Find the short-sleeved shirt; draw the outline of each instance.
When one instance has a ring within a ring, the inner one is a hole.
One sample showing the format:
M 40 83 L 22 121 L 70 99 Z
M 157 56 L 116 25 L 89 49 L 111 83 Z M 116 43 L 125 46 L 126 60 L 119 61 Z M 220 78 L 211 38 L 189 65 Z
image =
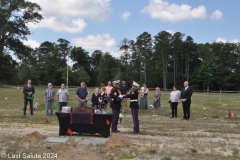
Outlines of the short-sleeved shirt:
M 85 99 L 88 94 L 88 91 L 84 88 L 79 87 L 76 92 L 76 96 L 77 94 L 80 99 Z
M 129 90 L 127 86 L 121 86 L 120 89 L 120 91 L 122 95 L 126 95 L 126 94 L 128 91 Z
M 106 91 L 107 95 L 110 95 L 111 93 L 112 88 L 114 87 L 110 86 L 106 86 L 105 89 L 106 87 Z
M 52 99 L 55 95 L 55 91 L 56 90 L 47 88 L 44 93 L 44 95 L 45 95 L 47 100 L 49 101 L 52 100 Z
M 69 92 L 68 89 L 59 89 L 57 93 L 58 97 L 59 95 L 58 101 L 61 102 L 67 102 L 68 96 L 69 96 Z
M 156 101 L 153 101 L 154 108 L 155 107 L 161 107 L 161 105 L 160 98 Z M 155 98 L 161 97 L 161 93 L 159 92 L 155 92 L 154 94 L 154 98 Z

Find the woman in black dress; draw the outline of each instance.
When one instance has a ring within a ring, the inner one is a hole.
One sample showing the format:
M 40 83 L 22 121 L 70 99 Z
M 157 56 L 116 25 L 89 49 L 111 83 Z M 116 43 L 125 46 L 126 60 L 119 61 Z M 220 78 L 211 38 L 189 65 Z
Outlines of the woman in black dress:
M 96 89 L 95 87 L 94 92 L 92 95 L 91 101 L 92 107 L 96 108 L 94 109 L 100 109 L 98 107 L 99 103 L 98 98 L 99 100 L 99 91 L 97 87 Z
M 105 92 L 106 88 L 104 87 L 101 88 L 101 93 L 99 97 L 99 105 L 100 113 L 102 113 L 106 110 L 107 96 Z

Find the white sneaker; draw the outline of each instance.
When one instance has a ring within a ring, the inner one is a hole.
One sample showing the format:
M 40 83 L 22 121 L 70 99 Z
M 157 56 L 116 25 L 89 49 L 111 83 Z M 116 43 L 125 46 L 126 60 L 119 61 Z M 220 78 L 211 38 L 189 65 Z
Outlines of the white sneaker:
M 154 116 L 156 115 L 151 115 Z

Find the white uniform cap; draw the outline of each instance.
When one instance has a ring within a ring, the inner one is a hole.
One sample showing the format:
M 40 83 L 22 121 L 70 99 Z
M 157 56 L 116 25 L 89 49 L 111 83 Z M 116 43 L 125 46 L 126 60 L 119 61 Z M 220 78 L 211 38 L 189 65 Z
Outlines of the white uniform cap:
M 137 87 L 141 86 L 139 84 L 134 81 L 133 80 L 133 84 L 132 85 Z
M 116 80 L 111 83 L 115 84 L 119 84 L 120 82 L 120 80 Z

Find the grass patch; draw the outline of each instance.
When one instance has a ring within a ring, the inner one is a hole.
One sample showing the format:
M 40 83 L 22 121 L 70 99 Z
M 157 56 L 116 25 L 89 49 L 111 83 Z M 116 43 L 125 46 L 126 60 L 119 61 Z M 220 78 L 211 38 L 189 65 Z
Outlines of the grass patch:
M 237 148 L 233 148 L 231 149 L 232 151 L 232 155 L 235 157 L 239 155 L 239 149 Z
M 123 122 L 119 124 L 120 134 L 129 138 L 134 144 L 134 148 L 130 147 L 125 149 L 110 150 L 102 146 L 100 153 L 99 147 L 89 146 L 89 152 L 93 154 L 99 154 L 99 159 L 134 159 L 134 158 L 171 160 L 177 157 L 177 159 L 196 159 L 196 155 L 201 159 L 225 159 L 229 155 L 236 159 L 239 158 L 239 150 L 236 146 L 236 142 L 240 142 L 240 132 L 239 121 L 240 109 L 238 109 L 240 105 L 240 98 L 239 94 L 194 93 L 191 106 L 191 117 L 189 121 L 181 120 L 182 116 L 182 103 L 178 104 L 178 118 L 170 119 L 171 115 L 171 111 L 168 102 L 170 92 L 161 91 L 161 103 L 164 107 L 163 110 L 159 110 L 159 116 L 152 117 L 153 110 L 139 111 L 140 134 L 132 134 L 133 122 L 131 112 L 123 113 L 124 117 Z M 34 116 L 30 116 L 29 108 L 27 111 L 27 116 L 23 118 L 23 93 L 15 88 L 11 88 L 3 87 L 0 93 L 0 129 L 1 127 L 0 136 L 1 150 L 13 153 L 18 151 L 35 153 L 37 149 L 41 147 L 50 152 L 55 149 L 60 154 L 65 153 L 66 149 L 61 151 L 60 147 L 65 147 L 65 143 L 57 146 L 43 143 L 31 144 L 15 140 L 18 131 L 14 131 L 10 134 L 5 134 L 9 132 L 2 132 L 9 128 L 13 130 L 25 130 L 24 134 L 29 133 L 34 130 L 40 130 L 44 133 L 50 130 L 52 136 L 58 136 L 58 120 L 56 116 L 45 116 L 45 105 L 43 101 L 43 93 L 45 88 L 37 87 L 34 102 L 39 104 L 38 109 L 34 112 Z M 78 136 L 71 137 L 67 143 L 69 148 L 73 151 L 84 148 L 80 145 L 78 145 L 79 141 L 85 140 L 89 136 Z M 69 106 L 76 107 L 75 88 L 69 88 L 70 95 Z M 152 104 L 154 91 L 150 91 L 148 95 L 148 105 Z M 230 119 L 227 117 L 228 109 L 234 111 L 234 117 Z M 89 88 L 90 98 L 88 104 L 90 104 L 93 89 Z M 55 113 L 59 108 L 55 100 L 54 109 Z M 183 150 L 187 143 L 189 147 L 183 155 Z M 50 124 L 46 124 L 46 119 L 50 120 Z M 59 156 L 60 160 L 65 158 Z M 107 112 L 112 112 L 109 108 Z M 68 157 L 74 157 L 74 153 L 72 155 Z M 205 106 L 206 110 L 202 110 Z
M 195 154 L 196 152 L 197 154 L 197 150 L 194 148 L 189 149 L 191 150 L 191 152 Z
M 156 149 L 151 149 L 147 151 L 149 152 L 147 153 L 152 154 L 156 154 L 157 153 Z

